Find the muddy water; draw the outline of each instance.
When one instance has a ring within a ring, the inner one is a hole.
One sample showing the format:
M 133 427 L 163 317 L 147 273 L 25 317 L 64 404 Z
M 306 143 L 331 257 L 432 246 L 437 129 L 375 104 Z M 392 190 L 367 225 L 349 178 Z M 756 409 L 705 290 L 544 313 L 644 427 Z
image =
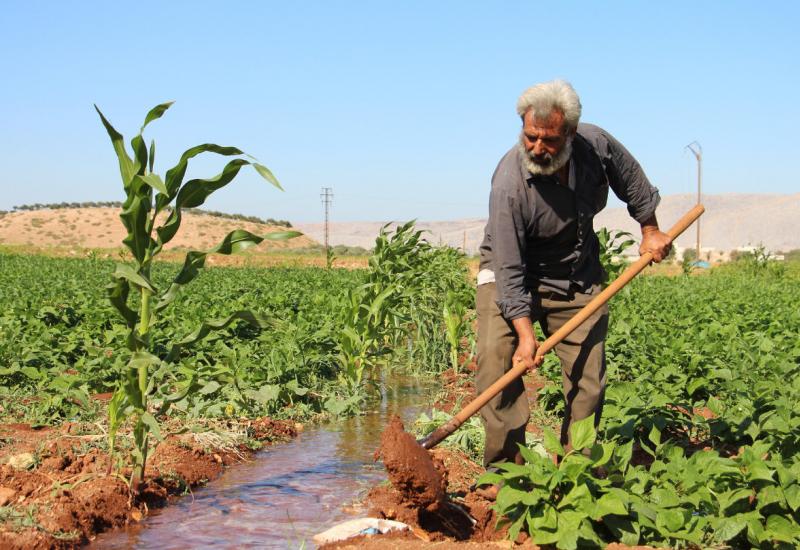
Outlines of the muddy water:
M 396 379 L 386 386 L 379 404 L 365 415 L 334 424 L 308 428 L 293 441 L 271 447 L 257 454 L 253 461 L 234 466 L 207 487 L 198 490 L 166 508 L 154 512 L 138 526 L 99 536 L 90 547 L 96 549 L 177 549 L 210 547 L 221 548 L 314 548 L 312 536 L 342 521 L 365 515 L 357 504 L 370 488 L 387 478 L 382 464 L 373 461 L 373 454 L 378 447 L 381 433 L 392 414 L 399 415 L 408 424 L 423 410 L 429 407 L 429 391 L 410 379 Z

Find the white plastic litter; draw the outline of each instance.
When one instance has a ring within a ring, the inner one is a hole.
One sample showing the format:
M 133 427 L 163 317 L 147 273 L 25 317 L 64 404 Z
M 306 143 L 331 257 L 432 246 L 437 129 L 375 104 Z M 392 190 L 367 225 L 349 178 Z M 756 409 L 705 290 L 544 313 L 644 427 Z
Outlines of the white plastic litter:
M 324 544 L 344 540 L 362 534 L 385 534 L 393 530 L 408 530 L 409 526 L 401 522 L 366 517 L 350 520 L 335 526 L 313 537 L 314 542 L 318 544 Z

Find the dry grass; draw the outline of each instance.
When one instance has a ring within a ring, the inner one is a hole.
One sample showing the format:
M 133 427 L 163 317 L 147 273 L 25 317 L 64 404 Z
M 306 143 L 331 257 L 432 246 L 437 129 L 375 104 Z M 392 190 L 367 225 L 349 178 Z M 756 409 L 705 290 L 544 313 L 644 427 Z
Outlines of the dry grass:
M 70 243 L 71 249 L 115 250 L 121 248 L 121 243 L 126 234 L 119 217 L 119 209 L 103 207 L 10 212 L 3 217 L 0 226 L 0 245 L 22 245 L 45 249 L 55 246 L 53 235 L 58 235 L 61 242 Z M 219 218 L 195 214 L 184 214 L 181 230 L 165 249 L 198 249 L 207 248 L 220 242 L 226 234 L 235 229 L 242 229 L 261 235 L 286 229 L 281 227 L 264 224 Z M 280 242 L 267 241 L 256 247 L 256 252 L 278 251 L 309 247 L 318 244 L 305 235 L 288 241 Z M 30 231 L 47 225 L 47 233 Z M 102 228 L 98 232 L 90 228 Z M 156 224 L 163 222 L 162 218 Z

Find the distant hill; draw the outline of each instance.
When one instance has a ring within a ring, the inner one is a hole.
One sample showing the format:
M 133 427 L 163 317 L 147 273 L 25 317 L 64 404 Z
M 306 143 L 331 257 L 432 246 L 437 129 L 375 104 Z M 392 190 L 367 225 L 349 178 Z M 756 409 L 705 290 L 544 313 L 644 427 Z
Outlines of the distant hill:
M 0 244 L 33 246 L 38 247 L 71 247 L 112 249 L 121 247 L 126 231 L 119 218 L 120 209 L 113 207 L 84 207 L 14 211 L 0 216 Z M 241 228 L 259 235 L 279 231 L 286 231 L 287 227 L 188 212 L 183 217 L 181 228 L 176 236 L 164 249 L 181 248 L 202 250 L 216 246 L 230 231 Z M 257 247 L 262 250 L 307 248 L 318 244 L 304 235 L 287 241 L 265 241 Z
M 728 251 L 743 246 L 762 244 L 773 252 L 800 249 L 800 193 L 790 194 L 733 194 L 705 195 L 703 200 L 706 212 L 701 219 L 702 247 Z M 450 221 L 421 221 L 416 226 L 429 231 L 428 240 L 434 243 L 443 243 L 460 248 L 466 244 L 466 251 L 471 254 L 476 252 L 481 241 L 486 220 L 477 218 Z M 371 248 L 383 222 L 332 222 L 330 229 L 330 240 L 333 245 L 361 246 Z M 684 194 L 664 196 L 657 212 L 660 225 L 667 229 L 696 202 L 696 195 Z M 604 209 L 595 219 L 595 229 L 602 227 L 625 230 L 639 237 L 638 224 L 630 218 L 624 207 Z M 323 224 L 298 224 L 296 228 L 318 241 L 323 240 Z M 678 247 L 694 247 L 696 230 L 692 226 L 677 242 Z

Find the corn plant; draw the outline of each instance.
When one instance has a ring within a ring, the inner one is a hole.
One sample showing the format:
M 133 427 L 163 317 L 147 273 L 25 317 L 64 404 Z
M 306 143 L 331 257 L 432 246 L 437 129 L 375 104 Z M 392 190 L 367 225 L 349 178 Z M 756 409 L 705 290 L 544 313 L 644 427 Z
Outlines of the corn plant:
M 446 294 L 443 308 L 443 312 L 447 337 L 450 348 L 450 362 L 454 374 L 458 376 L 458 354 L 461 338 L 465 331 L 467 323 L 465 318 L 466 310 L 464 303 L 460 301 L 458 295 L 450 289 Z
M 267 327 L 267 320 L 249 311 L 239 310 L 222 319 L 207 319 L 194 331 L 171 345 L 165 356 L 158 356 L 151 343 L 151 333 L 165 309 L 176 300 L 185 285 L 197 277 L 209 254 L 232 254 L 266 240 L 284 240 L 300 234 L 296 232 L 282 232 L 259 236 L 243 230 L 233 230 L 217 246 L 205 251 L 187 252 L 182 268 L 168 285 L 159 289 L 151 278 L 151 265 L 165 245 L 175 237 L 181 225 L 183 209 L 200 207 L 212 193 L 230 183 L 244 166 L 251 166 L 266 180 L 279 189 L 280 184 L 271 172 L 253 159 L 235 158 L 226 164 L 221 173 L 211 178 L 184 180 L 189 161 L 197 155 L 208 152 L 226 156 L 245 156 L 239 148 L 206 143 L 193 147 L 184 152 L 175 166 L 167 171 L 164 178 L 153 172 L 155 156 L 155 141 L 148 148 L 142 134 L 149 123 L 161 117 L 173 103 L 167 102 L 156 106 L 148 112 L 138 134 L 130 141 L 133 157 L 126 151 L 122 135 L 116 131 L 99 109 L 95 107 L 110 138 L 117 157 L 126 198 L 120 217 L 128 233 L 123 242 L 132 255 L 134 265 L 119 263 L 113 275 L 113 281 L 107 288 L 110 301 L 125 321 L 128 328 L 127 346 L 131 354 L 125 374 L 109 405 L 109 444 L 113 447 L 118 429 L 129 418 L 134 422 L 133 470 L 130 485 L 137 490 L 144 476 L 150 434 L 160 439 L 157 416 L 164 413 L 172 402 L 182 398 L 180 394 L 163 398 L 155 414 L 150 411 L 148 399 L 155 391 L 152 374 L 178 359 L 182 350 L 201 340 L 211 331 L 225 328 L 237 320 L 243 320 L 259 327 Z M 138 295 L 138 311 L 129 305 L 132 291 Z

